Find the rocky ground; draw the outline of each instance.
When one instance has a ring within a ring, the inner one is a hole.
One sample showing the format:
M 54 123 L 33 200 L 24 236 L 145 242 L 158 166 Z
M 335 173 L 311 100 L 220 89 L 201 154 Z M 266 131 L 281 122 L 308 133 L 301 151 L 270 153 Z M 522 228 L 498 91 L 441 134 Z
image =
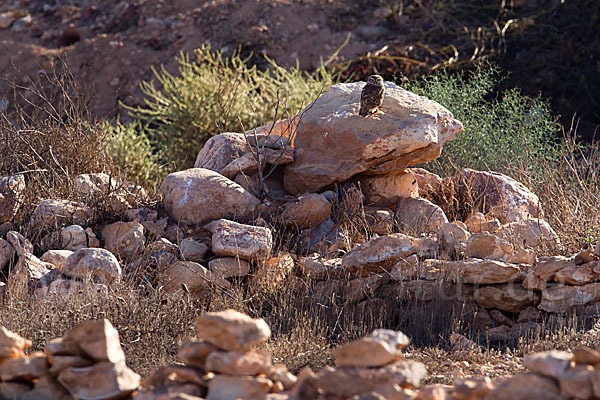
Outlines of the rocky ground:
M 345 75 L 359 80 L 375 70 L 389 80 L 399 72 L 411 76 L 432 71 L 444 65 L 467 68 L 477 61 L 491 57 L 511 74 L 504 87 L 518 86 L 530 95 L 542 94 L 552 99 L 554 112 L 563 116 L 563 121 L 567 127 L 574 113 L 581 117 L 580 133 L 591 137 L 599 120 L 598 104 L 591 88 L 598 85 L 599 67 L 598 4 L 584 0 L 543 2 L 539 1 L 484 2 L 398 1 L 240 1 L 220 0 L 199 2 L 193 1 L 72 1 L 2 0 L 0 4 L 0 102 L 4 108 L 13 101 L 9 83 L 14 82 L 25 90 L 45 71 L 50 72 L 65 59 L 86 90 L 93 94 L 90 107 L 96 116 L 112 118 L 120 113 L 119 101 L 132 105 L 144 105 L 139 83 L 153 78 L 150 67 L 164 65 L 171 73 L 176 71 L 175 57 L 206 44 L 229 55 L 238 48 L 244 55 L 254 54 L 253 62 L 266 65 L 259 55 L 265 54 L 285 66 L 295 65 L 297 59 L 301 68 L 312 69 L 328 58 L 352 35 L 335 62 L 352 61 Z
M 6 330 L 0 334 L 0 395 L 16 398 L 36 398 L 40 392 L 80 398 L 114 398 L 133 394 L 134 398 L 280 399 L 412 399 L 598 398 L 595 366 L 600 364 L 600 355 L 593 349 L 570 345 L 570 350 L 528 354 L 521 363 L 530 371 L 520 375 L 521 362 L 500 349 L 509 343 L 540 334 L 553 323 L 578 314 L 594 319 L 600 303 L 600 244 L 567 256 L 554 255 L 560 239 L 545 219 L 538 197 L 524 185 L 505 175 L 465 169 L 445 179 L 416 166 L 438 158 L 444 144 L 462 131 L 462 124 L 440 105 L 387 82 L 385 99 L 376 115 L 358 117 L 361 83 L 334 85 L 304 113 L 300 124 L 287 120 L 246 133 L 225 133 L 212 137 L 198 153 L 194 168 L 169 174 L 162 184 L 162 203 L 138 208 L 147 196 L 142 188 L 95 172 L 74 177 L 72 186 L 81 200 L 47 199 L 38 203 L 25 230 L 13 222 L 27 184 L 23 174 L 0 178 L 0 265 L 8 279 L 1 286 L 6 307 L 24 295 L 31 302 L 58 304 L 85 296 L 118 304 L 127 301 L 116 293 L 126 284 L 136 293 L 160 292 L 169 307 L 231 295 L 238 288 L 249 288 L 242 303 L 253 301 L 254 292 L 284 293 L 291 299 L 306 299 L 337 318 L 351 305 L 350 324 L 360 324 L 379 312 L 391 312 L 404 304 L 421 307 L 410 317 L 416 326 L 425 325 L 428 318 L 455 310 L 439 305 L 460 304 L 455 321 L 470 328 L 446 330 L 451 354 L 470 354 L 460 361 L 436 358 L 420 348 L 423 337 L 412 337 L 416 345 L 403 353 L 410 340 L 403 332 L 383 329 L 336 347 L 329 365 L 314 371 L 303 369 L 295 376 L 282 365 L 272 366 L 271 355 L 251 347 L 263 344 L 271 335 L 267 323 L 231 311 L 205 314 L 196 321 L 197 341 L 184 342 L 177 353 L 180 364 L 158 366 L 143 380 L 126 366 L 116 331 L 106 319 L 84 323 L 57 340 L 40 343 L 46 351 L 23 355 L 30 342 Z M 120 221 L 101 221 L 95 205 L 98 198 L 120 212 Z M 498 346 L 497 359 L 474 362 L 483 351 L 479 343 Z M 384 318 L 381 324 L 395 324 L 394 319 Z

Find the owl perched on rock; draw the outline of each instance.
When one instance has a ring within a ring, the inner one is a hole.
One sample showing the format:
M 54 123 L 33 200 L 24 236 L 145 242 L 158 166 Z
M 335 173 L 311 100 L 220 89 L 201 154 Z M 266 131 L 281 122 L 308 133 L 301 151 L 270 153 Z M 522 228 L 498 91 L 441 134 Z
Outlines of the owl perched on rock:
M 359 114 L 361 116 L 366 116 L 377 112 L 379 106 L 382 104 L 385 92 L 384 81 L 380 75 L 370 75 L 366 84 L 362 90 Z

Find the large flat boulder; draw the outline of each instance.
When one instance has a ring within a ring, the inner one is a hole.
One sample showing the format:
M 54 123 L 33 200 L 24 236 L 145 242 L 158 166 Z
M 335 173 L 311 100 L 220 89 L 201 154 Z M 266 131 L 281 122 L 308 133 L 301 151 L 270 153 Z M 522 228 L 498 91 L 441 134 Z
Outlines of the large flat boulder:
M 313 192 L 337 182 L 342 182 L 359 173 L 384 174 L 435 159 L 440 155 L 443 144 L 454 137 L 463 130 L 462 124 L 454 118 L 449 111 L 434 101 L 405 90 L 390 82 L 385 82 L 386 95 L 378 113 L 368 117 L 358 116 L 361 92 L 365 83 L 348 83 L 335 85 L 302 112 L 302 117 L 297 127 L 294 142 L 296 160 L 286 167 L 284 181 L 286 190 L 294 194 Z
M 163 203 L 170 216 L 178 222 L 189 224 L 199 224 L 222 218 L 241 218 L 250 216 L 260 203 L 258 199 L 239 185 L 216 172 L 202 168 L 194 168 L 169 174 L 165 179 L 162 186 L 162 190 L 164 198 Z

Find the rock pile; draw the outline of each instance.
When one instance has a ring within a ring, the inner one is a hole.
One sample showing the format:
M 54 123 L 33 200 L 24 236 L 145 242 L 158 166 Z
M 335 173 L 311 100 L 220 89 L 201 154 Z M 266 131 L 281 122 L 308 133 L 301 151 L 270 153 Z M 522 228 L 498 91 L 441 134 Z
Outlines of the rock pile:
M 402 332 L 380 329 L 361 339 L 341 345 L 334 352 L 337 367 L 325 367 L 315 373 L 306 367 L 296 377 L 281 364 L 272 365 L 271 354 L 254 348 L 269 339 L 271 331 L 263 319 L 255 319 L 233 310 L 201 314 L 196 321 L 197 339 L 185 341 L 179 348 L 178 358 L 183 362 L 160 367 L 143 379 L 127 367 L 117 332 L 108 320 L 87 321 L 77 326 L 60 338 L 48 341 L 44 352 L 23 353 L 32 343 L 0 326 L 0 398 L 12 400 L 66 400 L 71 398 L 103 400 L 127 398 L 138 400 L 174 399 L 241 400 L 337 400 L 353 399 L 424 400 L 451 399 L 455 400 L 538 399 L 594 399 L 599 397 L 600 352 L 586 347 L 573 348 L 572 352 L 553 350 L 526 355 L 522 363 L 530 372 L 493 379 L 478 376 L 457 378 L 454 385 L 419 385 L 428 373 L 422 363 L 405 358 L 402 351 L 410 341 Z
M 33 352 L 25 356 L 23 351 L 30 346 L 31 342 L 2 327 L 0 331 L 0 398 L 14 400 L 25 400 L 48 399 L 56 400 L 76 398 L 81 399 L 111 399 L 126 398 L 139 387 L 140 376 L 128 368 L 125 363 L 125 355 L 120 345 L 118 333 L 107 319 L 82 323 L 62 337 L 48 342 L 44 352 Z

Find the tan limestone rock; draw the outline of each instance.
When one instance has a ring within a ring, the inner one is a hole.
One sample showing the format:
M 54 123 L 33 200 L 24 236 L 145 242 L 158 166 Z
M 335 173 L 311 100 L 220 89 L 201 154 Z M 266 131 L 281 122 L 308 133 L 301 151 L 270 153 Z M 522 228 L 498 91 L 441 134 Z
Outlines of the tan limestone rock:
M 447 271 L 451 280 L 458 279 L 462 279 L 463 282 L 473 284 L 495 284 L 513 281 L 521 274 L 521 270 L 517 265 L 495 260 L 486 260 L 470 258 L 469 259 L 451 262 L 446 265 Z
M 54 265 L 42 261 L 30 253 L 25 253 L 19 259 L 8 278 L 7 285 L 8 291 L 12 293 L 33 293 L 38 289 L 47 286 L 56 278 L 58 271 Z
M 386 206 L 394 206 L 402 197 L 418 197 L 418 187 L 416 178 L 408 169 L 396 171 L 383 175 L 379 175 L 365 176 L 360 178 L 361 189 L 365 197 L 365 202 L 369 204 L 374 204 Z
M 300 258 L 299 263 L 300 269 L 304 277 L 310 279 L 315 279 L 317 280 L 339 276 L 342 270 L 342 258 L 329 258 L 321 257 L 318 253 L 305 257 Z
M 362 339 L 344 344 L 336 348 L 334 352 L 337 366 L 368 367 L 374 367 L 383 366 L 401 358 L 402 358 L 401 350 L 408 345 L 410 341 L 408 337 L 400 331 L 396 331 L 384 329 L 378 329 Z
M 71 400 L 72 398 L 64 387 L 52 376 L 46 375 L 37 379 L 32 390 L 22 396 L 19 400 Z
M 272 234 L 270 228 L 242 224 L 224 219 L 220 219 L 211 223 L 205 228 L 212 232 L 212 250 L 216 255 L 225 256 L 239 257 L 246 260 L 257 261 L 263 261 L 270 255 L 273 244 Z
M 195 325 L 197 331 L 198 337 L 206 341 L 223 350 L 238 351 L 246 350 L 253 346 L 260 344 L 267 340 L 271 335 L 270 328 L 263 319 L 253 319 L 246 315 L 231 309 L 219 312 L 211 312 L 203 314 L 197 318 Z
M 528 248 L 535 248 L 541 245 L 553 246 L 557 246 L 560 242 L 557 234 L 547 222 L 540 218 L 530 218 L 525 220 L 508 223 L 500 227 L 496 234 L 513 244 L 517 249 Z
M 14 358 L 5 360 L 0 363 L 0 380 L 5 381 L 34 380 L 48 374 L 48 362 L 43 352 L 35 352 L 22 358 Z
M 101 362 L 88 367 L 70 367 L 62 371 L 58 376 L 58 380 L 70 393 L 75 398 L 83 400 L 108 399 L 117 399 L 125 397 L 138 388 L 140 381 L 140 376 L 127 367 L 124 362 L 116 364 L 108 362 Z
M 0 239 L 0 270 L 4 269 L 8 264 L 13 256 L 13 248 L 10 242 L 4 239 Z
M 105 244 L 105 248 L 119 258 L 124 259 L 130 259 L 139 254 L 144 250 L 145 239 L 144 228 L 139 221 L 135 220 L 131 222 L 116 222 L 105 226 L 102 230 L 101 234 Z
M 444 223 L 437 232 L 437 235 L 441 250 L 445 251 L 453 255 L 463 255 L 467 248 L 467 244 L 471 235 L 467 230 L 454 223 Z
M 600 283 L 592 283 L 580 286 L 558 286 L 546 288 L 542 293 L 542 299 L 537 308 L 549 312 L 567 312 L 573 307 L 586 305 L 596 303 L 600 300 Z
M 486 376 L 482 377 L 472 377 L 458 380 L 455 385 L 454 394 L 457 400 L 475 400 L 485 398 L 486 395 L 494 389 L 494 385 L 489 377 Z
M 50 199 L 40 202 L 33 212 L 29 224 L 35 229 L 40 230 L 57 228 L 66 225 L 76 224 L 82 226 L 86 226 L 94 222 L 95 218 L 95 212 L 92 208 L 80 203 L 66 200 L 54 199 Z
M 546 377 L 535 374 L 517 374 L 507 379 L 496 386 L 485 398 L 485 400 L 564 400 L 560 393 L 559 387 L 554 380 Z
M 254 154 L 250 152 L 240 157 L 233 160 L 223 168 L 219 173 L 229 179 L 233 180 L 236 176 L 238 174 L 250 175 L 256 173 L 259 169 L 259 164 Z M 265 162 L 264 158 L 261 158 L 262 165 L 264 168 Z
M 20 358 L 24 356 L 23 351 L 31 346 L 32 342 L 31 341 L 20 336 L 14 332 L 10 331 L 4 327 L 0 325 L 0 362 L 4 359 Z
M 573 360 L 577 365 L 581 364 L 586 365 L 593 365 L 595 366 L 600 365 L 600 352 L 594 349 L 587 347 L 582 346 L 578 347 L 572 348 Z
M 411 255 L 405 259 L 398 261 L 392 268 L 389 273 L 390 279 L 400 281 L 412 280 L 416 279 L 425 278 L 426 274 L 427 266 L 420 264 L 417 255 Z
M 6 235 L 7 240 L 12 246 L 17 255 L 20 257 L 33 253 L 33 246 L 30 241 L 26 239 L 23 235 L 15 231 L 9 231 Z
M 208 245 L 193 238 L 186 238 L 181 241 L 179 245 L 184 262 L 185 261 L 201 262 L 204 258 L 209 249 Z
M 411 234 L 417 236 L 424 233 L 437 232 L 444 224 L 448 223 L 448 219 L 442 209 L 438 206 L 425 199 L 408 197 L 402 197 L 396 204 L 395 220 L 401 229 L 407 230 Z
M 432 101 L 404 90 L 389 82 L 386 85 L 386 96 L 378 114 L 366 119 L 358 115 L 360 95 L 364 83 L 336 84 L 302 112 L 303 116 L 297 127 L 294 139 L 296 160 L 286 167 L 284 182 L 287 191 L 294 194 L 316 191 L 335 182 L 343 182 L 352 176 L 362 172 L 386 173 L 437 158 L 440 154 L 443 143 L 452 138 L 463 129 L 459 121 L 455 120 L 449 111 Z
M 466 247 L 466 255 L 469 257 L 498 260 L 506 260 L 514 254 L 514 250 L 513 245 L 497 236 L 486 232 L 485 232 L 472 235 L 467 242 Z
M 0 382 L 0 399 L 16 400 L 20 400 L 29 393 L 32 387 L 31 383 L 18 382 Z
M 416 238 L 398 233 L 394 233 L 385 236 L 375 237 L 364 243 L 355 247 L 343 256 L 342 261 L 342 266 L 350 272 L 359 276 L 365 276 L 375 272 L 382 272 L 390 270 L 395 263 L 414 254 L 421 256 L 434 256 L 437 251 L 437 243 L 433 240 L 429 238 Z
M 145 388 L 166 386 L 176 384 L 182 384 L 189 383 L 201 386 L 206 386 L 207 382 L 207 376 L 201 371 L 197 369 L 176 364 L 168 364 L 170 365 L 161 366 L 150 375 L 144 378 L 141 382 L 141 386 Z
M 323 195 L 314 193 L 299 196 L 294 202 L 291 202 L 286 205 L 281 215 L 282 219 L 288 224 L 297 226 L 302 229 L 316 227 L 326 220 L 330 218 L 332 204 Z
M 540 299 L 540 295 L 532 291 L 523 288 L 517 284 L 508 284 L 510 285 L 492 286 L 487 286 L 479 288 L 475 291 L 474 296 L 477 303 L 485 309 L 494 308 L 504 311 L 517 313 L 527 307 L 532 306 L 538 303 Z
M 541 258 L 537 264 L 533 268 L 529 270 L 522 285 L 527 289 L 542 290 L 546 287 L 547 282 L 554 279 L 555 274 L 559 271 L 563 269 L 575 266 L 574 257 L 552 256 L 554 257 L 549 257 Z
M 121 276 L 122 271 L 119 263 L 115 256 L 108 250 L 99 248 L 83 248 L 68 256 L 64 263 L 62 273 L 71 278 L 87 279 L 92 278 L 102 283 L 110 284 L 119 280 Z
M 229 400 L 234 399 L 263 400 L 270 391 L 273 385 L 272 381 L 263 377 L 237 376 L 217 375 L 209 382 L 207 400 Z
M 112 363 L 123 363 L 125 360 L 125 355 L 120 344 L 118 332 L 106 318 L 101 320 L 87 321 L 79 324 L 65 334 L 63 338 L 65 342 L 75 345 L 87 356 L 98 362 L 106 361 Z
M 560 375 L 559 380 L 561 392 L 565 398 L 574 399 L 588 399 L 593 398 L 593 388 L 592 384 L 594 377 L 594 367 L 587 365 L 577 365 L 572 368 L 567 369 L 564 373 Z
M 459 195 L 463 194 L 479 200 L 486 208 L 485 212 L 493 217 L 498 218 L 502 223 L 506 223 L 541 217 L 542 213 L 539 198 L 521 183 L 505 175 L 493 172 L 476 171 L 471 169 L 464 169 L 452 178 L 455 184 L 455 187 Z
M 600 274 L 596 273 L 593 269 L 600 267 L 600 262 L 596 261 L 592 261 L 582 265 L 571 266 L 557 271 L 554 277 L 554 281 L 560 283 L 574 285 L 582 285 L 594 282 L 600 277 Z
M 522 264 L 535 265 L 537 261 L 537 257 L 533 249 L 525 249 L 515 253 L 515 254 L 509 257 L 506 261 L 510 263 L 517 264 Z
M 68 250 L 48 250 L 41 256 L 40 260 L 54 265 L 57 268 L 62 271 L 64 268 L 66 260 L 74 251 Z
M 252 278 L 253 283 L 264 288 L 268 288 L 272 290 L 281 287 L 282 284 L 292 272 L 295 266 L 295 262 L 289 253 L 284 253 L 277 256 L 269 258 L 264 264 L 260 264 Z
M 167 267 L 167 268 L 159 274 L 159 280 L 167 292 L 172 295 L 182 291 L 189 291 L 195 294 L 199 294 L 214 286 L 227 288 L 231 286 L 230 282 L 226 281 L 222 275 L 208 270 L 200 264 L 189 261 L 179 261 Z
M 209 353 L 205 361 L 205 370 L 212 372 L 230 375 L 254 375 L 266 374 L 269 370 L 272 364 L 270 354 L 257 350 L 252 350 L 244 352 L 236 351 L 224 351 L 216 350 Z
M 205 369 L 205 364 L 207 356 L 212 352 L 216 350 L 216 347 L 207 342 L 199 341 L 185 340 L 179 348 L 177 355 L 180 360 L 186 365 L 201 369 Z
M 259 204 L 259 200 L 239 185 L 215 172 L 204 168 L 194 168 L 173 173 L 167 176 L 162 184 L 163 203 L 170 216 L 178 222 L 189 224 L 202 224 L 221 218 L 249 217 Z
M 387 280 L 386 276 L 379 274 L 374 274 L 370 276 L 358 278 L 352 280 L 346 284 L 342 293 L 342 297 L 343 299 L 352 303 L 358 302 L 368 297 L 372 297 L 375 293 Z
M 366 206 L 364 210 L 365 214 L 365 220 L 368 226 L 373 233 L 379 235 L 386 235 L 392 233 L 395 225 L 394 220 L 394 212 L 390 209 L 370 206 Z
M 246 138 L 244 134 L 227 132 L 212 137 L 208 139 L 198 154 L 194 166 L 196 168 L 203 168 L 218 172 L 220 173 L 222 169 L 235 159 L 239 158 L 250 150 Z
M 222 257 L 220 258 L 216 258 L 210 261 L 209 262 L 209 270 L 215 274 L 222 276 L 223 278 L 238 277 L 245 276 L 249 273 L 250 269 L 250 265 L 247 261 L 234 257 Z
M 91 366 L 94 362 L 86 357 L 79 356 L 73 355 L 52 355 L 48 357 L 48 361 L 50 364 L 49 372 L 54 375 L 58 375 L 61 371 L 69 367 L 86 367 Z
M 572 358 L 572 354 L 566 351 L 550 350 L 526 355 L 523 360 L 523 366 L 532 372 L 538 373 L 551 378 L 559 379 L 570 366 Z
M 413 388 L 418 386 L 426 374 L 426 370 L 423 364 L 419 362 L 406 360 L 400 360 L 380 368 L 339 367 L 335 369 L 330 367 L 325 367 L 318 372 L 318 377 L 317 386 L 326 394 L 330 394 L 334 396 L 349 397 L 363 393 L 367 393 L 374 390 L 381 385 L 386 383 L 393 382 L 404 388 Z

